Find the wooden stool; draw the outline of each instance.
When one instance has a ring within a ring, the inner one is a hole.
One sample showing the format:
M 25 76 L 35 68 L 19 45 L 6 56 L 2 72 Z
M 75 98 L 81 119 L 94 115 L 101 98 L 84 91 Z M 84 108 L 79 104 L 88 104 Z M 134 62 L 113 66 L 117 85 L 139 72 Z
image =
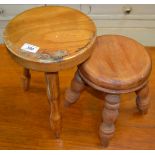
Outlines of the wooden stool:
M 39 7 L 28 10 L 20 14 L 10 21 L 6 28 L 3 36 L 5 44 L 8 49 L 10 54 L 14 60 L 24 67 L 23 80 L 23 86 L 24 90 L 28 90 L 30 82 L 30 77 L 31 77 L 29 69 L 45 72 L 45 76 L 47 87 L 47 94 L 48 98 L 51 108 L 50 120 L 51 126 L 55 133 L 56 137 L 59 137 L 61 129 L 61 106 L 59 102 L 60 95 L 59 92 L 59 82 L 58 71 L 65 69 L 70 68 L 79 64 L 86 60 L 90 55 L 92 46 L 96 38 L 96 28 L 92 20 L 80 11 L 72 9 L 67 7 L 59 6 L 42 6 L 44 7 Z
M 120 102 L 120 94 L 132 92 L 136 92 L 137 96 L 136 102 L 138 110 L 143 113 L 147 112 L 149 105 L 149 99 L 150 101 L 149 95 L 148 78 L 151 71 L 151 61 L 150 57 L 145 49 L 142 45 L 135 41 L 129 38 L 123 36 L 115 35 L 107 35 L 98 37 L 96 41 L 96 45 L 91 56 L 87 61 L 80 65 L 79 64 L 78 70 L 75 75 L 71 83 L 71 88 L 66 91 L 65 100 L 65 104 L 69 105 L 75 102 L 79 98 L 80 92 L 84 89 L 85 83 L 93 88 L 106 93 L 105 100 L 105 105 L 102 114 L 103 121 L 100 126 L 99 131 L 100 138 L 103 145 L 107 146 L 110 139 L 113 136 L 115 129 L 114 123 L 118 115 L 118 111 Z

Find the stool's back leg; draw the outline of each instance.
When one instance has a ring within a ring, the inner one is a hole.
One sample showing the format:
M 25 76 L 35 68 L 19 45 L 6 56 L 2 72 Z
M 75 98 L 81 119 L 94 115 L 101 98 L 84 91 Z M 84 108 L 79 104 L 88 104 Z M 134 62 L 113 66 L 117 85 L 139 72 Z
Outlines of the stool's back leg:
M 70 88 L 66 90 L 65 96 L 65 100 L 64 104 L 65 106 L 69 106 L 71 104 L 75 102 L 79 99 L 80 95 L 80 92 L 84 89 L 85 85 L 78 72 L 77 70 L 72 81 L 71 82 L 71 86 Z
M 102 113 L 102 117 L 103 121 L 100 126 L 99 133 L 101 140 L 102 145 L 106 147 L 107 145 L 108 147 L 109 141 L 113 135 L 115 130 L 114 122 L 115 122 L 118 115 L 118 111 L 120 102 L 120 98 L 119 95 L 117 95 L 107 94 L 105 97 L 105 104 L 104 109 Z
M 148 110 L 150 102 L 150 100 L 149 87 L 147 83 L 144 87 L 137 91 L 136 92 L 137 95 L 136 102 L 138 110 L 143 114 L 146 114 Z
M 50 119 L 51 127 L 54 131 L 55 132 L 55 136 L 58 138 L 60 136 L 61 128 L 62 127 L 61 124 L 61 111 L 62 113 L 61 108 L 60 100 L 59 87 L 59 80 L 58 73 L 45 73 L 45 76 L 47 88 L 47 93 L 49 104 L 50 102 L 51 110 Z
M 22 81 L 23 89 L 26 91 L 29 89 L 31 76 L 30 71 L 29 69 L 25 68 L 23 70 Z

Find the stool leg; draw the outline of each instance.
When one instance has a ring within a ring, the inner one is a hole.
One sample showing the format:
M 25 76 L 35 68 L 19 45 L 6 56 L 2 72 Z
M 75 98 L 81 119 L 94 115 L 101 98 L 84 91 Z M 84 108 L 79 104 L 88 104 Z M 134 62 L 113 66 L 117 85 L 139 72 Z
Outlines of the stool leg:
M 137 96 L 136 101 L 137 107 L 139 111 L 143 114 L 146 114 L 148 111 L 149 106 L 150 102 L 150 99 L 149 88 L 148 84 L 146 85 L 142 88 L 140 90 L 136 91 Z
M 25 68 L 23 70 L 22 82 L 24 91 L 27 91 L 29 89 L 31 76 L 30 71 L 29 69 Z
M 52 128 L 54 132 L 56 137 L 58 138 L 60 137 L 61 127 L 62 127 L 61 124 L 61 107 L 60 102 L 59 85 L 59 77 L 57 72 L 55 73 L 45 73 L 45 76 L 47 88 L 47 92 L 48 100 L 50 104 L 51 108 L 50 120 L 51 128 Z
M 120 96 L 118 95 L 107 94 L 105 97 L 105 106 L 102 113 L 102 121 L 103 121 L 100 126 L 99 131 L 99 133 L 102 145 L 105 147 L 107 147 L 109 143 L 109 141 L 112 137 L 114 133 L 115 129 L 115 128 L 114 124 L 119 113 L 118 112 L 120 101 Z
M 64 105 L 67 106 L 71 105 L 72 104 L 78 100 L 80 96 L 80 92 L 85 88 L 85 85 L 78 72 L 77 70 L 76 72 L 73 79 L 71 83 L 71 87 L 70 88 L 66 90 L 65 96 L 65 100 Z

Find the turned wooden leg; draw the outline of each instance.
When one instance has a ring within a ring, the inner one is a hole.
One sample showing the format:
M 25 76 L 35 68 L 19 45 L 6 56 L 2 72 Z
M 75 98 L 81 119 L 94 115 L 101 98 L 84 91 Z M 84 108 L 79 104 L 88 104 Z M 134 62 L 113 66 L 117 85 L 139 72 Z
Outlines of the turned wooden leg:
M 109 141 L 113 135 L 115 130 L 114 122 L 115 122 L 118 115 L 118 111 L 120 102 L 120 98 L 119 95 L 117 95 L 107 94 L 105 97 L 105 104 L 102 114 L 102 122 L 99 129 L 99 133 L 102 145 L 105 147 L 108 146 Z
M 51 108 L 50 120 L 51 128 L 52 128 L 54 132 L 56 137 L 58 138 L 60 137 L 61 127 L 62 129 L 61 122 L 61 111 L 62 113 L 61 108 L 60 102 L 59 85 L 59 77 L 57 72 L 55 73 L 45 73 L 46 82 L 47 88 L 47 92 L 48 100 L 50 104 Z
M 25 68 L 24 67 L 22 79 L 23 89 L 26 91 L 29 89 L 31 76 L 30 71 L 29 69 Z
M 70 88 L 66 90 L 65 96 L 65 100 L 64 105 L 67 106 L 71 105 L 72 104 L 78 100 L 80 96 L 80 92 L 84 89 L 85 85 L 78 72 L 77 70 L 76 72 L 73 79 L 71 83 L 71 87 Z
M 142 88 L 140 90 L 136 91 L 137 96 L 136 101 L 137 107 L 139 111 L 143 114 L 146 114 L 148 111 L 149 106 L 150 102 L 149 88 L 148 84 L 146 85 Z

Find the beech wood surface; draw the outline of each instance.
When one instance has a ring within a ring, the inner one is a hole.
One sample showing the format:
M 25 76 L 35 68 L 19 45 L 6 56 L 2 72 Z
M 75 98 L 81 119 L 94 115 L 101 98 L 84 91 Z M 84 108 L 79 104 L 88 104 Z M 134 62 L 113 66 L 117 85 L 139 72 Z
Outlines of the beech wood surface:
M 0 45 L 0 73 L 1 71 L 0 81 L 0 149 L 17 149 L 21 150 L 24 149 L 28 150 L 37 149 L 45 150 L 62 149 L 82 149 L 107 149 L 111 150 L 118 149 L 130 149 L 128 150 L 137 149 L 155 149 L 155 143 L 154 139 L 155 135 L 155 87 L 155 48 L 146 48 L 151 56 L 152 58 L 152 70 L 150 78 L 149 86 L 151 94 L 150 98 L 151 104 L 148 114 L 144 116 L 140 114 L 135 105 L 135 93 L 121 94 L 121 101 L 119 113 L 116 124 L 115 123 L 116 130 L 114 135 L 110 142 L 110 145 L 106 148 L 101 145 L 98 135 L 98 128 L 101 122 L 101 114 L 105 104 L 103 93 L 87 87 L 82 93 L 78 101 L 73 105 L 64 109 L 63 114 L 63 120 L 62 124 L 63 126 L 61 138 L 56 140 L 51 131 L 50 123 L 49 122 L 50 106 L 47 101 L 44 73 L 31 71 L 31 87 L 28 92 L 23 91 L 19 75 L 23 74 L 23 69 L 12 60 L 8 54 L 5 46 Z M 65 93 L 66 88 L 68 88 L 77 68 L 75 68 L 60 72 L 59 76 L 60 80 L 60 89 L 61 95 Z M 61 98 L 61 102 L 65 101 L 63 95 Z
M 39 71 L 54 72 L 74 66 L 82 62 L 90 56 L 91 50 L 89 50 L 92 46 L 95 40 L 96 36 L 96 28 L 93 22 L 88 16 L 81 12 L 77 10 L 71 8 L 60 6 L 42 6 L 40 7 L 33 8 L 22 13 L 18 15 L 11 20 L 6 27 L 3 35 L 4 41 L 10 53 L 15 60 L 26 68 L 30 68 Z M 40 49 L 35 53 L 26 52 L 20 49 L 26 43 L 28 43 L 40 47 Z
M 111 90 L 119 90 L 119 93 L 124 90 L 133 89 L 141 85 L 145 82 L 149 75 L 151 71 L 151 60 L 149 55 L 145 48 L 140 44 L 132 39 L 128 38 L 124 36 L 116 35 L 106 35 L 98 37 L 97 38 L 95 47 L 91 56 L 84 64 L 80 65 L 79 69 L 81 74 L 88 80 L 97 86 L 105 88 Z

